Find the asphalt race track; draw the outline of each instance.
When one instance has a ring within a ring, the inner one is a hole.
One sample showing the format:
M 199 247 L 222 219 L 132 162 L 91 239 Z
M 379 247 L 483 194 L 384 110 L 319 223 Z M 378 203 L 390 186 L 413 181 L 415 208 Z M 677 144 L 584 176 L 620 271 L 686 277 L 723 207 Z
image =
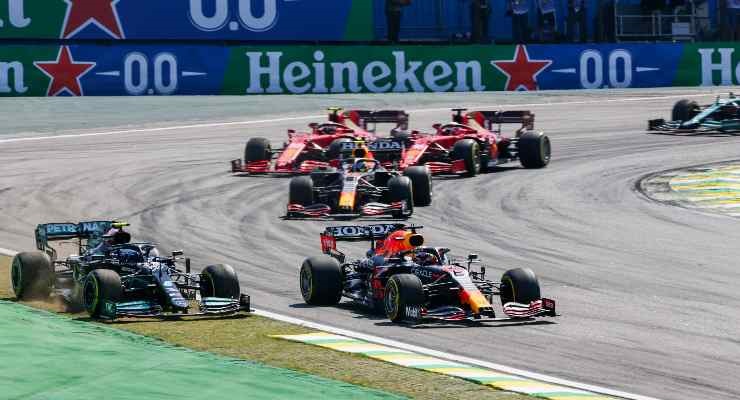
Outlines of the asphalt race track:
M 120 217 L 131 221 L 134 238 L 154 240 L 167 250 L 183 248 L 197 266 L 224 261 L 235 266 L 256 307 L 545 374 L 662 399 L 740 399 L 740 293 L 740 230 L 737 218 L 694 211 L 650 201 L 635 189 L 635 183 L 646 174 L 687 166 L 740 158 L 740 137 L 651 135 L 644 132 L 647 118 L 667 117 L 673 104 L 682 94 L 698 94 L 700 102 L 710 102 L 717 89 L 673 89 L 512 94 L 460 94 L 353 96 L 52 99 L 0 100 L 0 165 L 0 246 L 18 250 L 33 249 L 33 227 L 41 222 Z M 545 296 L 556 298 L 562 316 L 549 323 L 508 326 L 435 325 L 417 328 L 390 325 L 384 318 L 367 316 L 350 308 L 310 308 L 303 305 L 298 286 L 298 270 L 303 258 L 320 253 L 318 233 L 330 222 L 283 221 L 289 179 L 233 176 L 228 173 L 228 160 L 241 156 L 248 136 L 268 136 L 276 145 L 284 141 L 287 129 L 303 127 L 329 105 L 363 108 L 405 108 L 412 111 L 412 127 L 427 129 L 432 123 L 449 121 L 448 107 L 468 105 L 498 109 L 505 104 L 510 110 L 521 104 L 537 113 L 536 126 L 551 135 L 554 161 L 544 170 L 505 169 L 470 179 L 436 179 L 433 206 L 416 210 L 412 222 L 424 225 L 428 243 L 446 245 L 459 255 L 478 252 L 496 279 L 507 267 L 528 266 L 538 272 Z M 7 139 L 81 133 L 90 135 L 34 140 Z M 166 129 L 174 125 L 197 125 L 215 121 L 215 125 Z M 280 122 L 240 123 L 248 120 L 287 119 Z

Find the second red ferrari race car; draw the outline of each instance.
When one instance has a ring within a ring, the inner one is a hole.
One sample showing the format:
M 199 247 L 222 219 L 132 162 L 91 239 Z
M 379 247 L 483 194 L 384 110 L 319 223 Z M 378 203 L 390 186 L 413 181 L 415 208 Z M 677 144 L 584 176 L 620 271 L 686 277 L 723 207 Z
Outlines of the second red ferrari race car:
M 355 110 L 343 111 L 339 108 L 330 108 L 327 122 L 309 124 L 310 131 L 304 132 L 288 131 L 288 141 L 279 149 L 273 149 L 268 139 L 259 137 L 249 139 L 245 147 L 243 159 L 231 160 L 231 173 L 266 174 L 270 173 L 285 174 L 307 174 L 319 167 L 329 167 L 330 161 L 338 159 L 341 155 L 352 151 L 354 142 L 372 143 L 369 147 L 379 149 L 396 146 L 400 151 L 400 144 L 394 142 L 378 140 L 375 133 L 377 124 L 386 123 L 396 124 L 393 129 L 407 129 L 409 116 L 404 111 L 394 110 L 369 111 L 365 110 Z
M 479 262 L 478 255 L 471 254 L 461 260 L 451 257 L 449 248 L 425 246 L 424 237 L 417 232 L 423 227 L 398 224 L 377 224 L 365 226 L 329 226 L 321 236 L 321 248 L 325 255 L 306 259 L 301 266 L 299 284 L 304 301 L 311 305 L 336 305 L 344 297 L 370 309 L 382 312 L 392 321 L 415 323 L 432 320 L 455 321 L 487 319 L 494 321 L 525 320 L 540 316 L 556 316 L 554 300 L 541 297 L 538 279 L 530 268 L 517 268 L 506 271 L 498 282 L 486 279 L 486 268 L 482 266 L 476 271 L 471 267 Z M 371 247 L 364 258 L 350 259 L 336 247 L 338 241 L 368 241 Z M 493 304 L 493 296 L 499 296 L 505 317 L 497 319 Z
M 433 174 L 457 174 L 467 176 L 472 176 L 508 162 L 518 160 L 524 168 L 543 168 L 550 162 L 551 152 L 550 140 L 544 133 L 534 131 L 535 115 L 529 111 L 478 111 L 465 113 L 466 109 L 453 109 L 452 123 L 434 125 L 435 132 L 431 134 L 422 133 L 417 131 L 405 132 L 398 129 L 391 132 L 394 139 L 402 143 L 401 150 L 395 154 L 388 152 L 378 157 L 383 162 L 391 161 L 383 158 L 397 159 L 397 168 L 403 170 L 411 166 L 426 165 Z M 521 124 L 512 137 L 503 136 L 501 124 Z

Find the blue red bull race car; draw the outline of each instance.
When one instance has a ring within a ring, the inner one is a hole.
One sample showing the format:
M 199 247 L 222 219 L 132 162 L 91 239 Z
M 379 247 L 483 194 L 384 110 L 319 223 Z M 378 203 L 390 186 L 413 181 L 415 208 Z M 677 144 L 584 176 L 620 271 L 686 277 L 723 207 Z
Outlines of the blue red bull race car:
M 330 226 L 320 235 L 323 255 L 306 259 L 300 269 L 299 281 L 301 293 L 305 302 L 311 305 L 337 305 L 343 297 L 369 309 L 384 313 L 391 321 L 416 323 L 430 320 L 459 321 L 484 319 L 494 321 L 530 320 L 540 316 L 556 316 L 555 301 L 541 296 L 539 282 L 533 271 L 527 267 L 507 270 L 498 282 L 486 279 L 486 267 L 480 266 L 476 271 L 472 266 L 480 263 L 477 255 L 471 254 L 461 260 L 451 256 L 448 248 L 427 246 L 422 235 L 417 232 L 423 227 L 400 224 L 377 224 L 364 226 Z M 364 258 L 350 259 L 336 247 L 339 241 L 367 241 L 371 246 Z M 499 297 L 505 317 L 496 318 L 493 297 Z

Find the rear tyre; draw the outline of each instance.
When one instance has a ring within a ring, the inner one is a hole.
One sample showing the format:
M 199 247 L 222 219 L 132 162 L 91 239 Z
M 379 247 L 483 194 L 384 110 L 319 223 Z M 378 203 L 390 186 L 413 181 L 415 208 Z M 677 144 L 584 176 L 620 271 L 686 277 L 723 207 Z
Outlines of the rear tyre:
M 271 147 L 270 143 L 267 139 L 263 138 L 250 138 L 245 147 L 244 159 L 246 163 L 249 163 L 259 161 L 267 161 L 271 160 L 272 156 Z
M 298 204 L 303 206 L 307 206 L 313 204 L 313 179 L 309 176 L 299 176 L 291 179 L 289 187 L 289 204 Z
M 391 178 L 388 182 L 391 202 L 399 202 L 404 201 L 406 205 L 405 209 L 394 210 L 392 214 L 393 218 L 407 218 L 413 214 L 414 203 L 414 199 L 412 182 L 407 176 L 396 176 Z
M 517 268 L 506 271 L 501 278 L 501 292 L 500 297 L 502 305 L 510 302 L 514 302 L 524 304 L 528 304 L 541 298 L 539 282 L 534 272 L 528 268 Z
M 694 117 L 700 112 L 700 108 L 697 102 L 686 99 L 683 99 L 677 102 L 676 102 L 672 110 L 672 120 L 684 122 L 690 120 Z
M 421 317 L 421 307 L 424 302 L 424 296 L 422 283 L 416 275 L 410 274 L 396 274 L 391 277 L 386 284 L 384 301 L 386 316 L 393 322 L 417 322 Z
M 472 139 L 462 139 L 455 143 L 452 149 L 452 156 L 454 160 L 463 160 L 467 171 L 463 176 L 472 177 L 480 173 L 481 165 L 480 148 L 478 142 Z
M 11 268 L 11 281 L 14 293 L 17 299 L 47 298 L 51 292 L 53 284 L 53 268 L 52 263 L 48 255 L 42 252 L 23 252 L 15 255 L 12 261 Z
M 432 178 L 428 168 L 424 166 L 411 166 L 406 169 L 403 174 L 411 180 L 413 191 L 413 200 L 415 206 L 427 206 L 431 204 L 432 200 Z
M 326 152 L 326 157 L 330 160 L 334 160 L 340 158 L 345 143 L 352 143 L 352 140 L 348 138 L 337 138 L 332 141 L 329 146 Z
M 517 144 L 518 155 L 521 165 L 525 168 L 531 169 L 538 168 L 542 168 L 548 165 L 551 157 L 551 147 L 549 138 L 544 133 L 540 132 L 527 131 L 519 137 Z
M 329 257 L 321 256 L 306 259 L 303 263 L 300 270 L 299 282 L 302 296 L 306 303 L 312 305 L 335 305 L 341 300 L 343 282 L 341 268 L 337 260 Z
M 238 277 L 233 267 L 225 264 L 208 265 L 201 273 L 200 286 L 201 297 L 215 297 L 222 298 L 239 299 L 241 292 Z
M 104 311 L 106 302 L 111 302 L 116 303 L 121 301 L 122 297 L 122 286 L 120 276 L 115 271 L 106 269 L 95 269 L 88 274 L 85 280 L 83 291 L 83 306 L 90 316 L 94 318 L 99 318 Z

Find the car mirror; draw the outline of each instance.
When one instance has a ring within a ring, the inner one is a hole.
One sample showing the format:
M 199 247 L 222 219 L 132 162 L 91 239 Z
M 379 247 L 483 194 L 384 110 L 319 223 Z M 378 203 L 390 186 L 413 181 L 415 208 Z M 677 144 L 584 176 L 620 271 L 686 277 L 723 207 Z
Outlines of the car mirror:
M 319 125 L 319 124 L 314 122 L 307 125 L 312 129 L 316 129 Z
M 474 261 L 479 259 L 479 256 L 476 254 L 472 253 L 470 254 L 469 254 L 467 258 L 469 262 L 470 261 Z
M 432 126 L 432 127 L 437 130 L 439 130 L 440 129 L 442 125 L 439 123 L 437 123 Z
M 184 254 L 183 250 L 177 250 L 172 252 L 172 257 L 175 257 L 180 256 Z

